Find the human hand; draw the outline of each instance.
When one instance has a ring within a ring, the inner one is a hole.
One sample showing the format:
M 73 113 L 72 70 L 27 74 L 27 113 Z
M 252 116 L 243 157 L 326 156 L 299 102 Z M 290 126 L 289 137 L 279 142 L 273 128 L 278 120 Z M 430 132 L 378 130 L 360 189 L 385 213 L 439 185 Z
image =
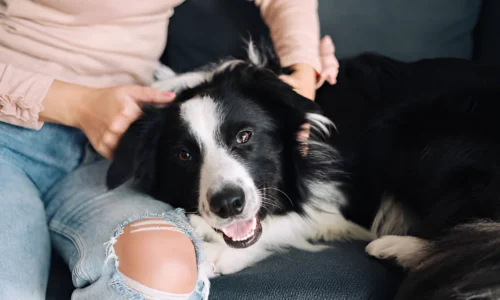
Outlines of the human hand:
M 296 92 L 309 99 L 314 101 L 316 90 L 316 83 L 317 73 L 311 65 L 304 63 L 300 63 L 293 65 L 289 68 L 293 71 L 291 75 L 281 75 L 280 79 L 292 87 Z
M 76 126 L 82 130 L 86 135 L 96 151 L 107 158 L 112 158 L 115 149 L 122 135 L 134 121 L 138 119 L 142 112 L 140 105 L 146 103 L 166 104 L 175 98 L 175 94 L 171 92 L 164 92 L 148 87 L 136 85 L 129 85 L 127 86 L 121 86 L 97 89 L 89 89 L 85 96 L 79 102 L 75 113 Z
M 303 63 L 299 63 L 292 66 L 293 73 L 290 75 L 281 75 L 280 79 L 292 87 L 296 92 L 305 97 L 313 101 L 314 101 L 316 89 L 316 72 L 313 67 L 308 64 Z M 307 141 L 309 137 L 310 131 L 310 123 L 304 123 L 297 134 L 297 139 L 302 145 L 301 153 L 305 156 L 307 153 Z
M 292 65 L 293 74 L 289 75 L 281 75 L 280 79 L 292 87 L 296 92 L 305 97 L 313 101 L 315 96 L 316 88 L 316 72 L 313 67 L 307 64 L 301 64 Z M 310 123 L 306 123 L 301 126 L 299 131 L 297 134 L 297 139 L 302 145 L 301 153 L 305 156 L 307 153 L 307 141 L 309 137 L 310 131 Z

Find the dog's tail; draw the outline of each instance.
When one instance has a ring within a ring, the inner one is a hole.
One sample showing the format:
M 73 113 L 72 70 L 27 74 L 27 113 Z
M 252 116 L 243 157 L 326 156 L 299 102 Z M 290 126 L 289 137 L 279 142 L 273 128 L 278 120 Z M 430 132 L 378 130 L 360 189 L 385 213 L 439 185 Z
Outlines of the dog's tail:
M 500 300 L 500 223 L 482 221 L 458 226 L 451 230 L 440 239 L 423 245 L 419 252 L 419 258 L 413 266 L 409 266 L 411 270 L 398 291 L 397 300 L 490 300 Z

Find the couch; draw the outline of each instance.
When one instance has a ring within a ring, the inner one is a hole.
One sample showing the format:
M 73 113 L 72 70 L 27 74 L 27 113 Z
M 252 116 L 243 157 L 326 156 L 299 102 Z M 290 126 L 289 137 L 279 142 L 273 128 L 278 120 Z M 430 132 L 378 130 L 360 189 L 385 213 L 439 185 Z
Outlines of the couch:
M 448 56 L 466 58 L 488 63 L 500 64 L 500 0 L 319 0 L 319 10 L 322 33 L 331 35 L 336 45 L 336 54 L 338 58 L 348 57 L 366 51 L 375 51 L 401 60 L 410 61 L 424 58 Z M 365 243 L 359 242 L 333 243 L 332 249 L 319 253 L 307 253 L 295 250 L 275 256 L 239 273 L 214 279 L 212 283 L 211 299 L 229 299 L 233 300 L 254 299 L 391 299 L 402 277 L 402 271 L 391 263 L 378 261 L 364 254 Z M 178 72 L 188 71 L 224 56 L 244 57 L 242 37 L 265 35 L 268 31 L 253 4 L 246 0 L 188 0 L 178 7 L 170 23 L 168 46 L 160 60 Z M 59 258 L 54 254 L 47 296 L 49 300 L 69 299 L 72 291 L 70 274 Z

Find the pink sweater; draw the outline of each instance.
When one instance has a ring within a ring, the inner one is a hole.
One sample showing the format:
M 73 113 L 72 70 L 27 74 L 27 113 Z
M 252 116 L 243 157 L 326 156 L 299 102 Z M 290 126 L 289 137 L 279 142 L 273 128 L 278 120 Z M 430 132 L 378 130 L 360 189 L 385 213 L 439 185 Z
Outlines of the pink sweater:
M 103 87 L 125 84 L 149 84 L 166 43 L 168 21 L 175 7 L 184 0 L 150 0 L 146 1 L 130 0 L 63 0 L 0 0 L 0 121 L 38 130 L 42 125 L 37 116 L 43 109 L 42 102 L 54 79 L 94 87 Z M 283 67 L 298 63 L 309 63 L 321 74 L 320 79 L 327 77 L 322 69 L 329 70 L 331 76 L 335 77 L 335 71 L 330 69 L 337 64 L 333 56 L 333 46 L 321 60 L 319 48 L 319 25 L 317 13 L 317 0 L 255 0 L 268 26 Z

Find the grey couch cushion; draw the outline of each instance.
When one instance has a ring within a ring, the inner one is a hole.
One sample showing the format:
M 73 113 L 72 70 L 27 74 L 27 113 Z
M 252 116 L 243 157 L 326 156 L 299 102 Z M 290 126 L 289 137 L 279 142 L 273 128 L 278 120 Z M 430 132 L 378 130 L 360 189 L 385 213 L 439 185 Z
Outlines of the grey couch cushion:
M 375 51 L 396 58 L 409 61 L 418 59 L 445 56 L 471 58 L 473 51 L 473 33 L 481 8 L 481 0 L 393 0 L 320 0 L 319 14 L 323 33 L 331 35 L 336 45 L 338 57 L 345 57 L 365 51 Z
M 314 253 L 295 250 L 274 256 L 238 273 L 213 279 L 210 299 L 230 300 L 250 300 L 303 299 L 320 300 L 324 299 L 353 300 L 385 300 L 392 299 L 402 276 L 400 270 L 391 264 L 379 261 L 368 256 L 364 251 L 366 244 L 359 242 L 339 242 L 332 244 L 333 248 L 322 252 Z
M 364 253 L 365 243 L 359 242 L 332 242 L 333 248 L 319 253 L 313 253 L 294 250 L 276 255 L 254 266 L 232 275 L 222 276 L 211 280 L 212 284 L 210 300 L 244 300 L 311 299 L 317 300 L 328 299 L 363 300 L 367 299 L 378 300 L 386 300 L 392 298 L 401 279 L 401 270 L 394 265 L 371 258 Z M 71 281 L 71 276 L 60 257 L 55 254 L 52 264 L 51 274 L 47 294 L 47 300 L 69 300 L 73 289 Z

